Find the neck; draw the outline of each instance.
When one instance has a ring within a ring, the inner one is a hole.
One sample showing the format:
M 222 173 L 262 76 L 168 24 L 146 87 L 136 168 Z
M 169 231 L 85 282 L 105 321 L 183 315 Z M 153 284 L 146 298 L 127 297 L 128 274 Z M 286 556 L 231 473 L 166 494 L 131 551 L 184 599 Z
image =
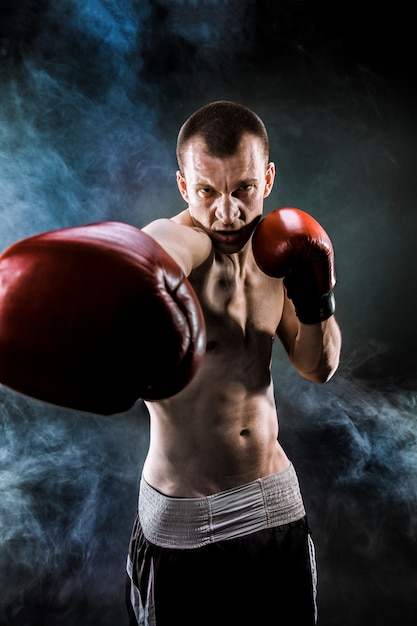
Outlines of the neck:
M 243 274 L 245 269 L 248 265 L 248 263 L 253 263 L 252 242 L 252 237 L 245 245 L 242 249 L 235 253 L 229 254 L 223 253 L 215 250 L 215 258 L 217 262 L 230 264 L 234 267 L 235 271 L 239 274 Z

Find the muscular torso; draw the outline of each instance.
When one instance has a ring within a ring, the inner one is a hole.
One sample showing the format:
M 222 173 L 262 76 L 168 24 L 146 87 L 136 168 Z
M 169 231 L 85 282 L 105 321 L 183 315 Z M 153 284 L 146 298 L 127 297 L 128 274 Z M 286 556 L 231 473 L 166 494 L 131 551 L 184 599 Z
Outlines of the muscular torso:
M 260 272 L 256 266 L 251 251 L 246 250 L 244 260 L 237 255 L 213 255 L 201 266 L 192 272 L 189 278 L 198 296 L 204 312 L 207 330 L 207 347 L 202 366 L 194 379 L 186 389 L 172 398 L 159 402 L 147 403 L 151 421 L 151 432 L 149 452 L 144 467 L 144 476 L 152 486 L 167 495 L 182 497 L 199 497 L 234 487 L 286 468 L 290 463 L 277 440 L 278 422 L 270 371 L 272 345 L 283 308 L 283 290 L 281 281 L 269 278 Z

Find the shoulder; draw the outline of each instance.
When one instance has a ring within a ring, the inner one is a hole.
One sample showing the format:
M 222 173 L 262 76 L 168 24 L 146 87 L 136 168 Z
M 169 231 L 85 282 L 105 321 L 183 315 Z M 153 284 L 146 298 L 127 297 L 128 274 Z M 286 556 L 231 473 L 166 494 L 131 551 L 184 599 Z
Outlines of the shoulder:
M 187 276 L 197 267 L 203 263 L 210 255 L 212 251 L 212 244 L 210 239 L 204 231 L 194 226 L 188 214 L 187 210 L 171 218 L 164 218 L 158 219 L 150 223 L 141 230 L 156 240 L 175 261 L 179 264 L 181 268 Z

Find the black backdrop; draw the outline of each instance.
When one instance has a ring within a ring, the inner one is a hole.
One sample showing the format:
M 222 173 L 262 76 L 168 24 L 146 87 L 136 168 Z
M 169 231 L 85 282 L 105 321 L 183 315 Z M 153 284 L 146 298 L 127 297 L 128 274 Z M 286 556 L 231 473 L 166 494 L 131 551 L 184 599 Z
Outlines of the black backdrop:
M 74 0 L 2 0 L 0 19 L 0 175 L 1 247 L 43 230 L 113 218 L 141 226 L 154 217 L 171 215 L 183 207 L 175 185 L 175 137 L 180 124 L 198 106 L 213 99 L 233 99 L 254 108 L 267 123 L 278 179 L 265 211 L 281 206 L 296 206 L 313 214 L 331 235 L 336 251 L 338 316 L 344 335 L 342 363 L 333 381 L 322 387 L 301 380 L 290 368 L 277 345 L 273 368 L 283 443 L 297 467 L 314 534 L 318 559 L 321 626 L 414 626 L 417 622 L 417 414 L 415 297 L 416 239 L 416 99 L 412 15 L 406 3 L 378 5 L 368 2 L 316 2 L 305 0 L 177 0 L 92 0 L 86 3 Z M 136 503 L 138 480 L 147 445 L 148 423 L 141 402 L 129 413 L 104 419 L 47 406 L 0 387 L 1 418 L 0 445 L 0 625 L 122 626 L 126 623 L 123 594 L 125 556 Z

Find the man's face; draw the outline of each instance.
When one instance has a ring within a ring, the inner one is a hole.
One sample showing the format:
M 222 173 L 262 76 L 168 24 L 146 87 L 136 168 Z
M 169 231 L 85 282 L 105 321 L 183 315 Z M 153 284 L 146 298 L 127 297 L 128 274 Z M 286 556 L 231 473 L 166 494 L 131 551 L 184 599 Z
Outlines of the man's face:
M 253 135 L 244 134 L 235 155 L 224 158 L 213 157 L 207 153 L 205 143 L 201 138 L 191 139 L 185 151 L 183 172 L 177 172 L 177 182 L 181 195 L 188 204 L 189 212 L 194 224 L 204 230 L 211 238 L 215 248 L 223 254 L 232 254 L 238 252 L 245 246 L 262 214 L 264 198 L 270 194 L 274 180 L 275 170 L 273 162 L 266 165 L 262 142 Z

